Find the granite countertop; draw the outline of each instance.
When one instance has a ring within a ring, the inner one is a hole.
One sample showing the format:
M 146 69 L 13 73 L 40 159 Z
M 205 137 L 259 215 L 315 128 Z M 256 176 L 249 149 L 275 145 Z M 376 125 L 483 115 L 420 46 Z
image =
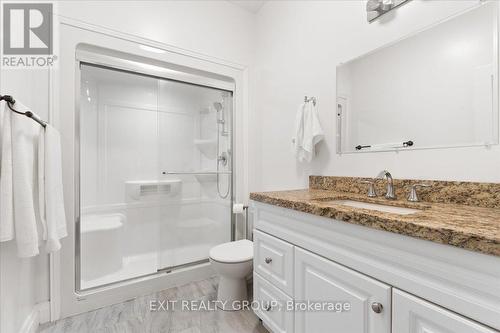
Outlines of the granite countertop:
M 346 222 L 436 242 L 496 256 L 500 256 L 500 208 L 481 207 L 451 203 L 429 202 L 422 202 L 412 203 L 404 199 L 388 200 L 383 197 L 369 198 L 363 194 L 321 189 L 307 189 L 299 190 L 253 193 L 249 196 L 252 200 Z M 373 210 L 357 208 L 331 203 L 330 200 L 342 200 L 344 199 L 418 209 L 422 211 L 407 215 L 388 213 Z

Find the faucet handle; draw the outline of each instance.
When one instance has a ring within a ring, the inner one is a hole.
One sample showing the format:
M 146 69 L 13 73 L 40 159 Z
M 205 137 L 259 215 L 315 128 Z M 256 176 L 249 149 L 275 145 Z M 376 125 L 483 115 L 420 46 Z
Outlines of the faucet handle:
M 407 200 L 411 202 L 416 202 L 420 201 L 417 194 L 417 187 L 431 187 L 431 185 L 429 184 L 422 183 L 418 183 L 410 186 L 410 192 Z
M 367 196 L 370 197 L 377 197 L 377 195 L 375 189 L 375 184 L 373 180 L 361 180 L 360 183 L 367 184 L 368 184 L 368 191 Z

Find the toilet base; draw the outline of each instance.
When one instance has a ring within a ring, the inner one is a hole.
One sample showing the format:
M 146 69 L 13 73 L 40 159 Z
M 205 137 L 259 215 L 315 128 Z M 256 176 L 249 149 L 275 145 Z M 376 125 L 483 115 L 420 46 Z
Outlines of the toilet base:
M 217 245 L 211 249 L 209 255 L 209 259 L 212 266 L 219 276 L 218 292 L 217 299 L 217 307 L 223 310 L 230 311 L 234 311 L 241 310 L 243 305 L 243 301 L 247 301 L 247 286 L 246 277 L 252 273 L 253 263 L 253 243 L 248 240 L 241 240 Z
M 219 282 L 218 286 L 217 303 L 217 307 L 225 311 L 232 311 L 241 310 L 242 305 L 240 301 L 246 301 L 248 296 L 247 291 L 247 283 L 246 278 L 230 278 L 221 276 Z

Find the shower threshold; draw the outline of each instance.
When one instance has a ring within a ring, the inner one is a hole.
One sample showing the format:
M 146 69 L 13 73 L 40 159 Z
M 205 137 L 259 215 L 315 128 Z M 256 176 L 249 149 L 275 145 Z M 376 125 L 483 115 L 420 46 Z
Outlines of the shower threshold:
M 181 269 L 195 265 L 197 265 L 206 263 L 210 262 L 209 261 L 208 257 L 207 259 L 204 259 L 188 263 L 184 264 L 166 267 L 157 270 L 157 272 L 159 272 L 170 273 L 175 270 Z
M 188 262 L 184 264 L 170 266 L 158 269 L 158 260 L 156 252 L 127 258 L 123 269 L 105 276 L 92 279 L 82 279 L 81 281 L 80 290 L 76 293 L 82 293 L 93 292 L 102 289 L 107 289 L 111 287 L 151 277 L 156 275 L 167 274 L 175 271 L 189 268 L 208 263 L 209 258 Z

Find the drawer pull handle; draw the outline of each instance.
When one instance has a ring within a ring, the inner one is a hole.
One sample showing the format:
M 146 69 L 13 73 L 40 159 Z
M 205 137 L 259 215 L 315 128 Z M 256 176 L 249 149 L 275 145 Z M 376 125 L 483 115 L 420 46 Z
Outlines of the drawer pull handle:
M 268 257 L 265 258 L 265 263 L 268 264 L 270 264 L 272 262 L 272 258 Z
M 377 302 L 373 302 L 371 305 L 372 310 L 376 313 L 381 313 L 383 309 L 383 305 L 382 304 Z

